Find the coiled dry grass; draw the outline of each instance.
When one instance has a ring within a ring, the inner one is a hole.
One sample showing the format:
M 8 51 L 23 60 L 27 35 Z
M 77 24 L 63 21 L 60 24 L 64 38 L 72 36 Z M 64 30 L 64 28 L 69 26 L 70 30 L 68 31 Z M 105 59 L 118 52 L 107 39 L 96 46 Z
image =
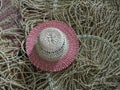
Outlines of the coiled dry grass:
M 1 77 L 0 78 L 1 82 L 0 85 L 0 89 L 5 90 L 41 90 L 114 90 L 119 89 L 120 83 L 120 13 L 115 8 L 114 10 L 107 4 L 101 1 L 93 0 L 57 0 L 45 0 L 47 1 L 41 0 L 15 0 L 14 2 L 17 7 L 18 5 L 23 20 L 20 22 L 23 30 L 22 39 L 18 38 L 17 39 L 20 43 L 20 48 L 18 49 L 16 54 L 11 55 L 11 53 L 8 53 L 6 49 L 2 48 L 0 63 L 0 73 Z M 78 55 L 73 63 L 66 69 L 59 72 L 51 73 L 42 71 L 33 66 L 30 62 L 26 54 L 25 47 L 25 40 L 31 29 L 38 24 L 43 22 L 47 20 L 59 20 L 65 22 L 73 27 L 80 41 L 80 46 Z

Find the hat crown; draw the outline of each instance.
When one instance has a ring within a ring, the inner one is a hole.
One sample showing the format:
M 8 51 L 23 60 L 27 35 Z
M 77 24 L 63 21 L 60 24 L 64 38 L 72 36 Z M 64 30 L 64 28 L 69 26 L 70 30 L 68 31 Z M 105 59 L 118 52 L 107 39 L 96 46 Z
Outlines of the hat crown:
M 43 30 L 39 35 L 38 39 L 38 43 L 41 47 L 43 49 L 49 52 L 53 52 L 57 50 L 61 47 L 62 47 L 63 44 L 65 40 L 64 34 L 58 29 L 56 28 L 47 28 Z
M 48 27 L 50 28 L 44 28 L 46 29 L 42 30 L 38 37 L 36 45 L 36 48 L 39 55 L 40 56 L 46 60 L 51 61 L 55 61 L 61 58 L 66 53 L 68 48 L 68 44 L 67 39 L 63 32 L 56 28 Z

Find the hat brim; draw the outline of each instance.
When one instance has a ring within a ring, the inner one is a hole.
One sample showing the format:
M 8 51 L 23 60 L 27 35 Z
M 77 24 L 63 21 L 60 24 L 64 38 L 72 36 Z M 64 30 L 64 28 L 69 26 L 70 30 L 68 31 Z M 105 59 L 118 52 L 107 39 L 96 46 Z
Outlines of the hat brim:
M 75 32 L 70 26 L 63 22 L 55 20 L 51 20 L 53 21 L 47 21 L 40 24 L 32 29 L 26 40 L 26 51 L 28 56 L 30 60 L 34 65 L 42 70 L 47 71 L 54 72 L 59 71 L 68 67 L 75 59 L 79 49 L 79 42 L 77 36 Z M 35 46 L 37 38 L 39 35 L 39 34 L 43 29 L 51 27 L 56 28 L 57 28 L 63 32 L 66 36 L 68 40 L 69 46 L 67 53 L 63 56 L 60 60 L 51 62 L 52 61 L 47 61 L 41 58 L 37 53 L 35 48 L 36 44 Z

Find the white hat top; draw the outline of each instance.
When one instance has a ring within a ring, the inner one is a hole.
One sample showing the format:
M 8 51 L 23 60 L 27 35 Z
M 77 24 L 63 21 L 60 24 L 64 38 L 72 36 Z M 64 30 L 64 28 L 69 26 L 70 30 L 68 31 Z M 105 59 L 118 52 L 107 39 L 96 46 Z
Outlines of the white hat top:
M 39 56 L 48 61 L 56 61 L 60 59 L 61 57 L 62 59 L 62 56 L 66 54 L 68 50 L 69 44 L 68 46 L 68 41 L 64 33 L 58 29 L 57 28 L 49 27 L 50 28 L 45 28 L 45 29 L 41 31 L 36 42 L 36 49 Z

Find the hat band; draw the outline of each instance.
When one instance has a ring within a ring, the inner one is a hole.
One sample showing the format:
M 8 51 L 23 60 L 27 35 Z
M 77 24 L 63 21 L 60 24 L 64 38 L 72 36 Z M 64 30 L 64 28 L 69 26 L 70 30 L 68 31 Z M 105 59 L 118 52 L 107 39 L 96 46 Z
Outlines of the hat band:
M 61 58 L 63 57 L 61 56 L 64 56 L 68 50 L 68 46 L 69 47 L 67 39 L 65 39 L 62 45 L 58 50 L 51 52 L 48 51 L 43 49 L 39 44 L 36 44 L 36 50 L 39 56 L 44 59 L 48 61 L 56 61 Z
M 49 54 L 54 53 L 56 53 L 60 51 L 64 48 L 65 44 L 65 39 L 62 45 L 58 50 L 50 52 L 46 50 L 41 47 L 39 47 L 39 49 Z

